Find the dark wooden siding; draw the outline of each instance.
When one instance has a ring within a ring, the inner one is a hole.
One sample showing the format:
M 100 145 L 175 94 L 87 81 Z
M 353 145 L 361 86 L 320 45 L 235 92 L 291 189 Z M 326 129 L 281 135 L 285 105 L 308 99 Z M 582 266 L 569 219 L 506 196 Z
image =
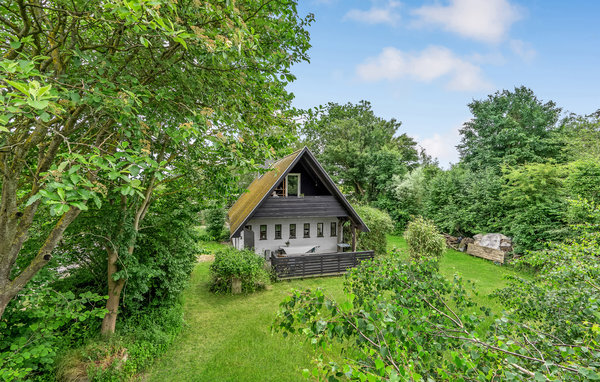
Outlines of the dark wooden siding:
M 356 266 L 362 261 L 371 259 L 375 256 L 373 251 L 364 251 L 360 252 L 333 253 L 325 254 L 312 254 L 281 257 L 271 256 L 271 263 L 278 279 L 318 276 L 342 274 L 351 268 Z
M 347 217 L 348 213 L 335 196 L 306 196 L 302 198 L 296 197 L 270 197 L 266 199 L 262 206 L 257 209 L 253 216 L 254 218 L 267 217 Z

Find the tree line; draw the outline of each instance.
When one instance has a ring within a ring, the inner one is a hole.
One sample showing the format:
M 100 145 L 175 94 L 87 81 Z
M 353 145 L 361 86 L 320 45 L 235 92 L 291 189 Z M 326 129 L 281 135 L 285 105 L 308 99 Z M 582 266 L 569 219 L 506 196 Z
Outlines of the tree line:
M 394 119 L 386 120 L 376 116 L 368 102 L 341 105 L 333 103 L 310 110 L 300 132 L 303 142 L 313 149 L 328 171 L 354 200 L 380 208 L 390 214 L 400 233 L 412 217 L 422 216 L 433 220 L 442 231 L 459 236 L 470 236 L 478 233 L 501 232 L 514 238 L 517 253 L 541 248 L 545 241 L 559 241 L 575 234 L 569 226 L 585 221 L 585 216 L 573 201 L 581 199 L 596 203 L 600 202 L 600 112 L 584 116 L 567 114 L 553 102 L 540 100 L 531 89 L 522 86 L 511 90 L 498 91 L 481 100 L 475 100 L 468 105 L 473 117 L 460 128 L 461 141 L 457 147 L 461 159 L 446 171 L 401 130 L 401 123 Z

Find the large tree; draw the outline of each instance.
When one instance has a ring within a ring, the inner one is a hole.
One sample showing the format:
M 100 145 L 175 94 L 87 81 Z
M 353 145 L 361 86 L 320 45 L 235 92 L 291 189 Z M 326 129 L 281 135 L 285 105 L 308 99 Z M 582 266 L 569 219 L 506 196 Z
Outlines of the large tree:
M 419 157 L 415 141 L 404 133 L 398 133 L 401 123 L 393 119 L 388 121 L 375 115 L 369 102 L 363 100 L 357 104 L 348 103 L 344 105 L 330 103 L 310 111 L 301 131 L 305 143 L 313 150 L 328 172 L 344 187 L 354 192 L 355 199 L 371 202 L 390 190 L 393 175 L 402 175 L 417 164 Z
M 293 63 L 307 59 L 308 34 L 304 28 L 313 17 L 299 18 L 295 0 L 248 0 L 235 2 L 180 0 L 90 0 L 9 0 L 0 4 L 0 84 L 0 188 L 0 316 L 8 303 L 47 262 L 65 230 L 93 200 L 97 206 L 111 200 L 128 220 L 114 222 L 115 232 L 126 232 L 124 251 L 133 252 L 136 234 L 162 182 L 184 178 L 194 182 L 221 182 L 221 190 L 228 188 L 232 166 L 251 166 L 276 153 L 272 150 L 286 144 L 290 124 L 289 107 L 292 96 L 284 88 L 294 78 L 289 69 Z M 49 209 L 53 217 L 53 227 L 30 261 L 17 261 L 35 219 L 43 209 Z M 117 277 L 120 250 L 108 245 L 109 296 L 118 302 L 122 283 Z M 104 326 L 109 331 L 115 327 L 112 317 Z M 109 304 L 109 310 L 116 316 L 115 304 Z
M 475 100 L 468 105 L 473 117 L 470 121 L 466 122 L 460 130 L 462 138 L 458 148 L 462 162 L 474 170 L 478 170 L 494 166 L 498 171 L 501 165 L 518 165 L 526 163 L 539 163 L 544 162 L 551 158 L 556 159 L 561 156 L 561 143 L 560 134 L 561 126 L 559 122 L 561 111 L 552 101 L 544 102 L 538 99 L 532 91 L 525 87 L 518 87 L 513 91 L 505 90 L 497 92 L 483 100 Z

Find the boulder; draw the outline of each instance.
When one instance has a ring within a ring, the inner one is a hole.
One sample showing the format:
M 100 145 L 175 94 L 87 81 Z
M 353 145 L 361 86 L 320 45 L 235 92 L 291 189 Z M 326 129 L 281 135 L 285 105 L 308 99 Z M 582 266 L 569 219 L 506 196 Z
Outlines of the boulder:
M 498 233 L 489 233 L 487 234 L 479 234 L 474 236 L 474 244 L 479 246 L 503 251 L 504 252 L 508 252 L 512 251 L 512 242 L 510 238 L 502 234 Z

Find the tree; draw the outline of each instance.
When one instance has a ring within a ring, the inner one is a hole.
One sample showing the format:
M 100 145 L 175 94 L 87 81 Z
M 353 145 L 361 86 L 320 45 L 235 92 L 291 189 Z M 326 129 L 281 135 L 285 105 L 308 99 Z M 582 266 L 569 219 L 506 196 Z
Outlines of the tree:
M 522 86 L 511 91 L 505 90 L 489 96 L 484 100 L 475 100 L 468 105 L 473 117 L 470 121 L 466 122 L 460 130 L 462 137 L 458 148 L 462 162 L 472 169 L 477 170 L 492 167 L 499 171 L 501 164 L 513 166 L 526 163 L 538 163 L 561 158 L 561 127 L 559 120 L 561 110 L 551 101 L 544 103 L 536 97 L 532 90 Z
M 515 251 L 520 252 L 526 250 L 541 249 L 544 242 L 563 240 L 568 233 L 566 225 L 566 215 L 568 207 L 565 196 L 564 180 L 566 176 L 566 166 L 559 166 L 554 163 L 546 163 L 544 164 L 532 164 L 514 167 L 507 167 L 503 169 L 503 176 L 504 182 L 500 197 L 506 209 L 503 224 L 508 235 L 512 236 L 515 243 Z
M 332 177 L 343 186 L 353 191 L 355 198 L 361 201 L 372 202 L 389 191 L 393 175 L 397 174 L 401 175 L 417 165 L 419 157 L 415 141 L 405 134 L 398 134 L 401 123 L 393 119 L 388 121 L 375 115 L 369 102 L 363 101 L 355 105 L 350 103 L 340 105 L 332 102 L 308 112 L 307 120 L 303 125 L 301 131 L 305 144 L 310 147 Z
M 579 160 L 598 160 L 600 157 L 600 109 L 595 112 L 586 116 L 570 115 L 565 122 L 565 149 L 567 157 Z
M 120 211 L 119 220 L 114 222 L 115 232 L 122 232 L 123 250 L 131 254 L 142 222 L 163 184 L 183 178 L 196 185 L 216 181 L 220 184 L 209 196 L 231 191 L 231 167 L 254 167 L 290 141 L 290 95 L 284 88 L 294 77 L 289 70 L 293 63 L 307 59 L 308 33 L 304 28 L 313 17 L 299 18 L 294 0 L 276 2 L 253 0 L 238 2 L 210 2 L 156 0 L 69 2 L 58 0 L 28 2 L 12 0 L 0 7 L 0 52 L 4 58 L 0 65 L 0 186 L 0 316 L 8 303 L 47 262 L 65 230 L 92 201 L 98 209 L 105 201 Z M 34 221 L 45 208 L 52 214 L 54 225 L 30 262 L 15 267 Z M 123 279 L 116 279 L 121 250 L 107 244 L 110 319 L 103 325 L 105 333 L 113 330 Z

